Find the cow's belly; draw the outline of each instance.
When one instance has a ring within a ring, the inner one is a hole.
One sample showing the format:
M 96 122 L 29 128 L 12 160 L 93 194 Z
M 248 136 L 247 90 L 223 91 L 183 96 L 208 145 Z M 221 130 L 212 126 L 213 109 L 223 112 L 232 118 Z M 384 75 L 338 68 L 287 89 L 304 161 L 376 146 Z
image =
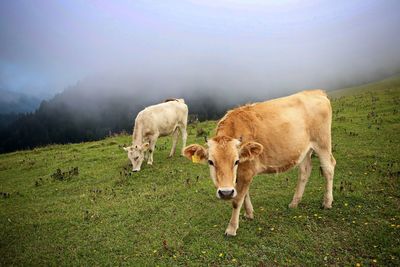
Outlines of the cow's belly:
M 300 149 L 278 153 L 273 154 L 269 153 L 265 153 L 261 159 L 259 163 L 259 169 L 258 167 L 260 173 L 279 173 L 287 171 L 301 163 L 311 148 L 311 145 L 306 145 Z
M 176 128 L 178 126 L 174 125 L 172 128 L 171 126 L 167 127 L 159 128 L 159 136 L 168 136 L 172 134 Z

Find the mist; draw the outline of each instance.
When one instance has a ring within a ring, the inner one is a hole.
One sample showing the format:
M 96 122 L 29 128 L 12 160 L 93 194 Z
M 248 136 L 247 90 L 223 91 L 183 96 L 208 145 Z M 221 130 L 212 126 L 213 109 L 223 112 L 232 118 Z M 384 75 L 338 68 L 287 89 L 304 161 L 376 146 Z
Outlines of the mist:
M 320 89 L 331 90 L 370 82 L 400 73 L 400 2 L 363 0 L 349 1 L 245 1 L 233 0 L 211 1 L 207 0 L 175 1 L 81 1 L 20 0 L 0 2 L 0 153 L 32 148 L 45 145 L 98 140 L 114 134 L 131 133 L 135 117 L 146 106 L 162 102 L 165 98 L 184 98 L 189 108 L 189 113 L 201 120 L 215 120 L 221 118 L 229 108 L 246 103 L 271 99 L 306 89 Z
M 194 94 L 210 94 L 230 103 L 248 100 L 276 97 L 305 89 L 318 88 L 329 90 L 369 81 L 400 72 L 400 1 L 267 1 L 217 1 L 164 1 L 160 2 L 138 1 L 1 1 L 0 9 L 0 88 L 47 98 L 68 88 L 76 86 L 92 95 L 130 95 L 147 100 L 173 96 L 178 97 Z

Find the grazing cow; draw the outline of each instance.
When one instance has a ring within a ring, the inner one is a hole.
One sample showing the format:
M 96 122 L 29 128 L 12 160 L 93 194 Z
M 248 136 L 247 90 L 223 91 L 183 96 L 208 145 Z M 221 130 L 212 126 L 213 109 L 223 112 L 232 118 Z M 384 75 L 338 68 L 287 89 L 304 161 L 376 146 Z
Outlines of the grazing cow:
M 139 112 L 136 118 L 132 138 L 132 146 L 123 148 L 128 152 L 128 157 L 131 161 L 132 165 L 132 170 L 136 172 L 140 170 L 142 163 L 146 156 L 148 159 L 147 164 L 153 165 L 153 154 L 158 137 L 163 136 L 172 135 L 172 140 L 173 142 L 169 157 L 172 157 L 175 152 L 180 130 L 182 135 L 183 145 L 182 144 L 183 149 L 186 145 L 187 133 L 186 129 L 187 125 L 188 112 L 188 108 L 183 99 L 168 99 L 163 103 L 150 106 Z
M 334 170 L 336 162 L 331 152 L 331 126 L 332 112 L 330 102 L 325 93 L 319 89 L 310 91 L 304 91 L 290 96 L 243 106 L 229 111 L 218 123 L 215 136 L 207 142 L 208 148 L 196 144 L 190 145 L 184 149 L 184 156 L 195 162 L 208 163 L 210 170 L 210 175 L 217 189 L 216 193 L 218 198 L 232 201 L 233 209 L 232 216 L 225 233 L 230 236 L 235 236 L 239 225 L 239 215 L 242 204 L 244 203 L 246 217 L 253 219 L 253 207 L 250 199 L 249 188 L 254 176 L 261 173 L 277 173 L 286 171 L 295 166 L 299 165 L 299 175 L 297 185 L 293 199 L 289 205 L 290 208 L 297 207 L 302 198 L 305 186 L 310 175 L 312 166 L 311 155 L 313 151 L 318 155 L 323 175 L 326 179 L 326 188 L 322 205 L 326 208 L 331 208 L 333 199 L 332 191 Z

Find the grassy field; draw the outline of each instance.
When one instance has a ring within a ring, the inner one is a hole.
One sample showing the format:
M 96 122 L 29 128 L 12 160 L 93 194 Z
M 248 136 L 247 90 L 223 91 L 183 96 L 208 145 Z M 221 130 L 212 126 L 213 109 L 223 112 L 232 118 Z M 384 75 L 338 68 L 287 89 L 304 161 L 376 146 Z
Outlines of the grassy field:
M 170 144 L 170 138 L 159 139 L 153 166 L 146 166 L 138 173 L 130 172 L 129 160 L 120 146 L 130 143 L 130 136 L 118 136 L 95 142 L 66 145 L 55 145 L 32 150 L 0 155 L 0 265 L 68 265 L 122 265 L 171 266 L 175 265 L 250 266 L 299 265 L 400 266 L 400 80 L 368 85 L 350 95 L 338 94 L 332 102 L 334 111 L 333 132 L 334 153 L 337 163 L 334 184 L 334 202 L 332 210 L 320 210 L 323 195 L 324 179 L 319 173 L 318 158 L 313 159 L 314 168 L 302 202 L 297 209 L 288 209 L 297 180 L 297 170 L 277 175 L 262 175 L 255 178 L 251 188 L 255 219 L 251 221 L 242 218 L 237 237 L 228 238 L 223 235 L 231 214 L 231 203 L 216 200 L 214 188 L 208 174 L 208 166 L 193 164 L 179 155 L 167 160 Z M 203 137 L 195 137 L 198 127 L 212 134 L 215 121 L 190 126 L 188 143 L 203 143 Z

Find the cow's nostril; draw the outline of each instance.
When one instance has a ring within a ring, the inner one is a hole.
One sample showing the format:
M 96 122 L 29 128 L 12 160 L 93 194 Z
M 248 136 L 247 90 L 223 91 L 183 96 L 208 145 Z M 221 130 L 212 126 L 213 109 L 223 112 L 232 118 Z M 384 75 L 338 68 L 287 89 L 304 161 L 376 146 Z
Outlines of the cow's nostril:
M 225 198 L 233 196 L 234 192 L 233 188 L 232 190 L 218 190 L 218 193 L 220 197 Z
M 219 196 L 223 196 L 222 191 L 220 190 L 218 190 L 218 194 Z

